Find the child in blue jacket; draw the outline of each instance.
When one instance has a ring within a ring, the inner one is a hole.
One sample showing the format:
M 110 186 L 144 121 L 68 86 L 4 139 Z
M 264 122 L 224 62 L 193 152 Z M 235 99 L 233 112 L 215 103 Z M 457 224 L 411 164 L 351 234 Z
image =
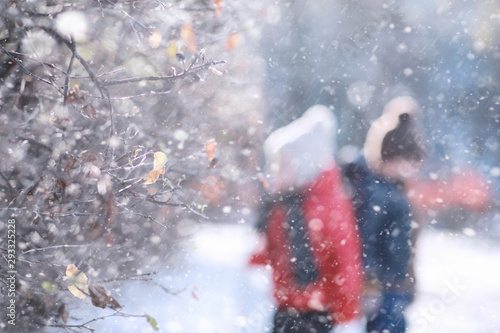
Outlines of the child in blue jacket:
M 419 106 L 414 99 L 404 96 L 391 100 L 386 106 L 382 116 L 373 123 L 367 135 L 363 155 L 345 166 L 344 172 L 352 186 L 355 211 L 362 240 L 363 260 L 366 283 L 365 311 L 368 332 L 379 332 L 402 333 L 406 330 L 404 311 L 413 298 L 413 288 L 408 287 L 407 272 L 412 250 L 410 234 L 412 222 L 410 206 L 403 187 L 405 182 L 415 176 L 424 155 L 415 127 L 415 122 L 419 114 Z

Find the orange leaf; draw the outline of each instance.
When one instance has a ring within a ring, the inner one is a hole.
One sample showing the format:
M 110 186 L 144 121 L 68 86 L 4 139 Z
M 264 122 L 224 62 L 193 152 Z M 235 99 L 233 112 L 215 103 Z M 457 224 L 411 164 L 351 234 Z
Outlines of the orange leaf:
M 196 37 L 194 31 L 194 30 L 191 24 L 187 23 L 182 26 L 180 32 L 180 36 L 183 41 L 186 45 L 187 49 L 192 53 L 195 53 L 197 49 L 196 41 Z
M 159 177 L 160 173 L 161 172 L 153 169 L 146 175 L 146 179 L 144 183 L 145 185 L 154 184 L 157 180 Z
M 216 147 L 217 145 L 215 141 L 211 141 L 207 143 L 205 149 L 207 156 L 211 162 L 214 158 L 216 153 Z
M 152 48 L 158 48 L 160 45 L 162 41 L 162 35 L 156 30 L 152 32 L 148 39 L 149 45 Z
M 230 51 L 236 48 L 238 45 L 240 41 L 240 36 L 239 32 L 234 32 L 232 33 L 231 33 L 226 41 L 226 48 L 229 52 Z
M 165 165 L 168 159 L 167 158 L 166 154 L 162 152 L 155 152 L 154 155 L 153 170 L 152 170 L 146 175 L 146 179 L 144 184 L 147 185 L 155 183 L 159 177 L 159 175 L 164 175 L 165 169 Z
M 212 0 L 212 2 L 215 7 L 215 15 L 218 16 L 221 14 L 224 1 L 225 0 Z

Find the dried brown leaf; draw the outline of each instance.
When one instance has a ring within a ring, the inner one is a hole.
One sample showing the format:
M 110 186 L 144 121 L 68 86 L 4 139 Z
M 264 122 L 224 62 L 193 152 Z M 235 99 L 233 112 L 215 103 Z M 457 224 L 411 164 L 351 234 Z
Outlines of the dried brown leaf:
M 111 296 L 111 294 L 104 286 L 97 284 L 93 284 L 89 286 L 89 294 L 91 298 L 93 305 L 97 307 L 104 308 L 108 307 L 115 310 L 122 308 L 122 307 L 115 298 Z
M 66 324 L 69 318 L 69 312 L 66 308 L 65 304 L 63 304 L 59 307 L 58 312 L 59 314 L 64 323 Z
M 81 113 L 84 117 L 95 120 L 97 119 L 97 113 L 95 107 L 91 104 L 85 104 L 81 110 Z

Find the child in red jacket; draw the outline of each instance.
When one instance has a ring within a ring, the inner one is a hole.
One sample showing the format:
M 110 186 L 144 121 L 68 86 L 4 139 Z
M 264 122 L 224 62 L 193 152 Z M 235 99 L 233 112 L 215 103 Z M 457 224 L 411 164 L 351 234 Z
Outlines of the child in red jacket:
M 277 309 L 274 320 L 274 332 L 304 332 L 329 332 L 332 327 L 362 326 L 356 323 L 362 317 L 360 300 L 363 278 L 359 237 L 350 200 L 344 191 L 340 172 L 333 158 L 334 142 L 336 130 L 333 114 L 327 107 L 317 105 L 311 108 L 300 118 L 271 134 L 264 145 L 269 184 L 269 198 L 264 218 L 264 247 L 250 259 L 252 263 L 271 265 L 273 274 L 274 293 Z

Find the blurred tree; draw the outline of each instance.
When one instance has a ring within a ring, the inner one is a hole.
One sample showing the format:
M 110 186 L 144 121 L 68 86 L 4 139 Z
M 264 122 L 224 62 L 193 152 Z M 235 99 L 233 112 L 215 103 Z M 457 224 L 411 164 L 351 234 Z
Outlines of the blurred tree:
M 17 251 L 17 326 L 37 331 L 44 326 L 66 326 L 68 319 L 67 302 L 76 301 L 68 291 L 67 265 L 74 265 L 88 276 L 89 283 L 117 281 L 137 277 L 165 266 L 175 252 L 178 225 L 223 217 L 222 206 L 231 205 L 232 211 L 240 214 L 250 198 L 235 201 L 255 170 L 260 118 L 258 111 L 258 59 L 249 56 L 253 41 L 251 18 L 256 12 L 245 4 L 228 4 L 223 1 L 182 0 L 165 2 L 160 0 L 140 1 L 103 0 L 89 1 L 13 0 L 0 3 L 0 197 L 1 205 L 0 234 L 7 235 L 7 219 L 16 219 Z M 91 284 L 87 293 L 95 306 L 119 308 L 99 285 Z M 0 267 L 3 296 L 7 285 L 7 263 L 3 261 Z M 209 151 L 205 147 L 212 139 L 218 144 Z M 76 327 L 82 327 L 87 318 L 71 323 Z M 157 162 L 158 152 L 163 152 L 167 159 Z M 6 238 L 2 236 L 2 251 L 7 251 Z

